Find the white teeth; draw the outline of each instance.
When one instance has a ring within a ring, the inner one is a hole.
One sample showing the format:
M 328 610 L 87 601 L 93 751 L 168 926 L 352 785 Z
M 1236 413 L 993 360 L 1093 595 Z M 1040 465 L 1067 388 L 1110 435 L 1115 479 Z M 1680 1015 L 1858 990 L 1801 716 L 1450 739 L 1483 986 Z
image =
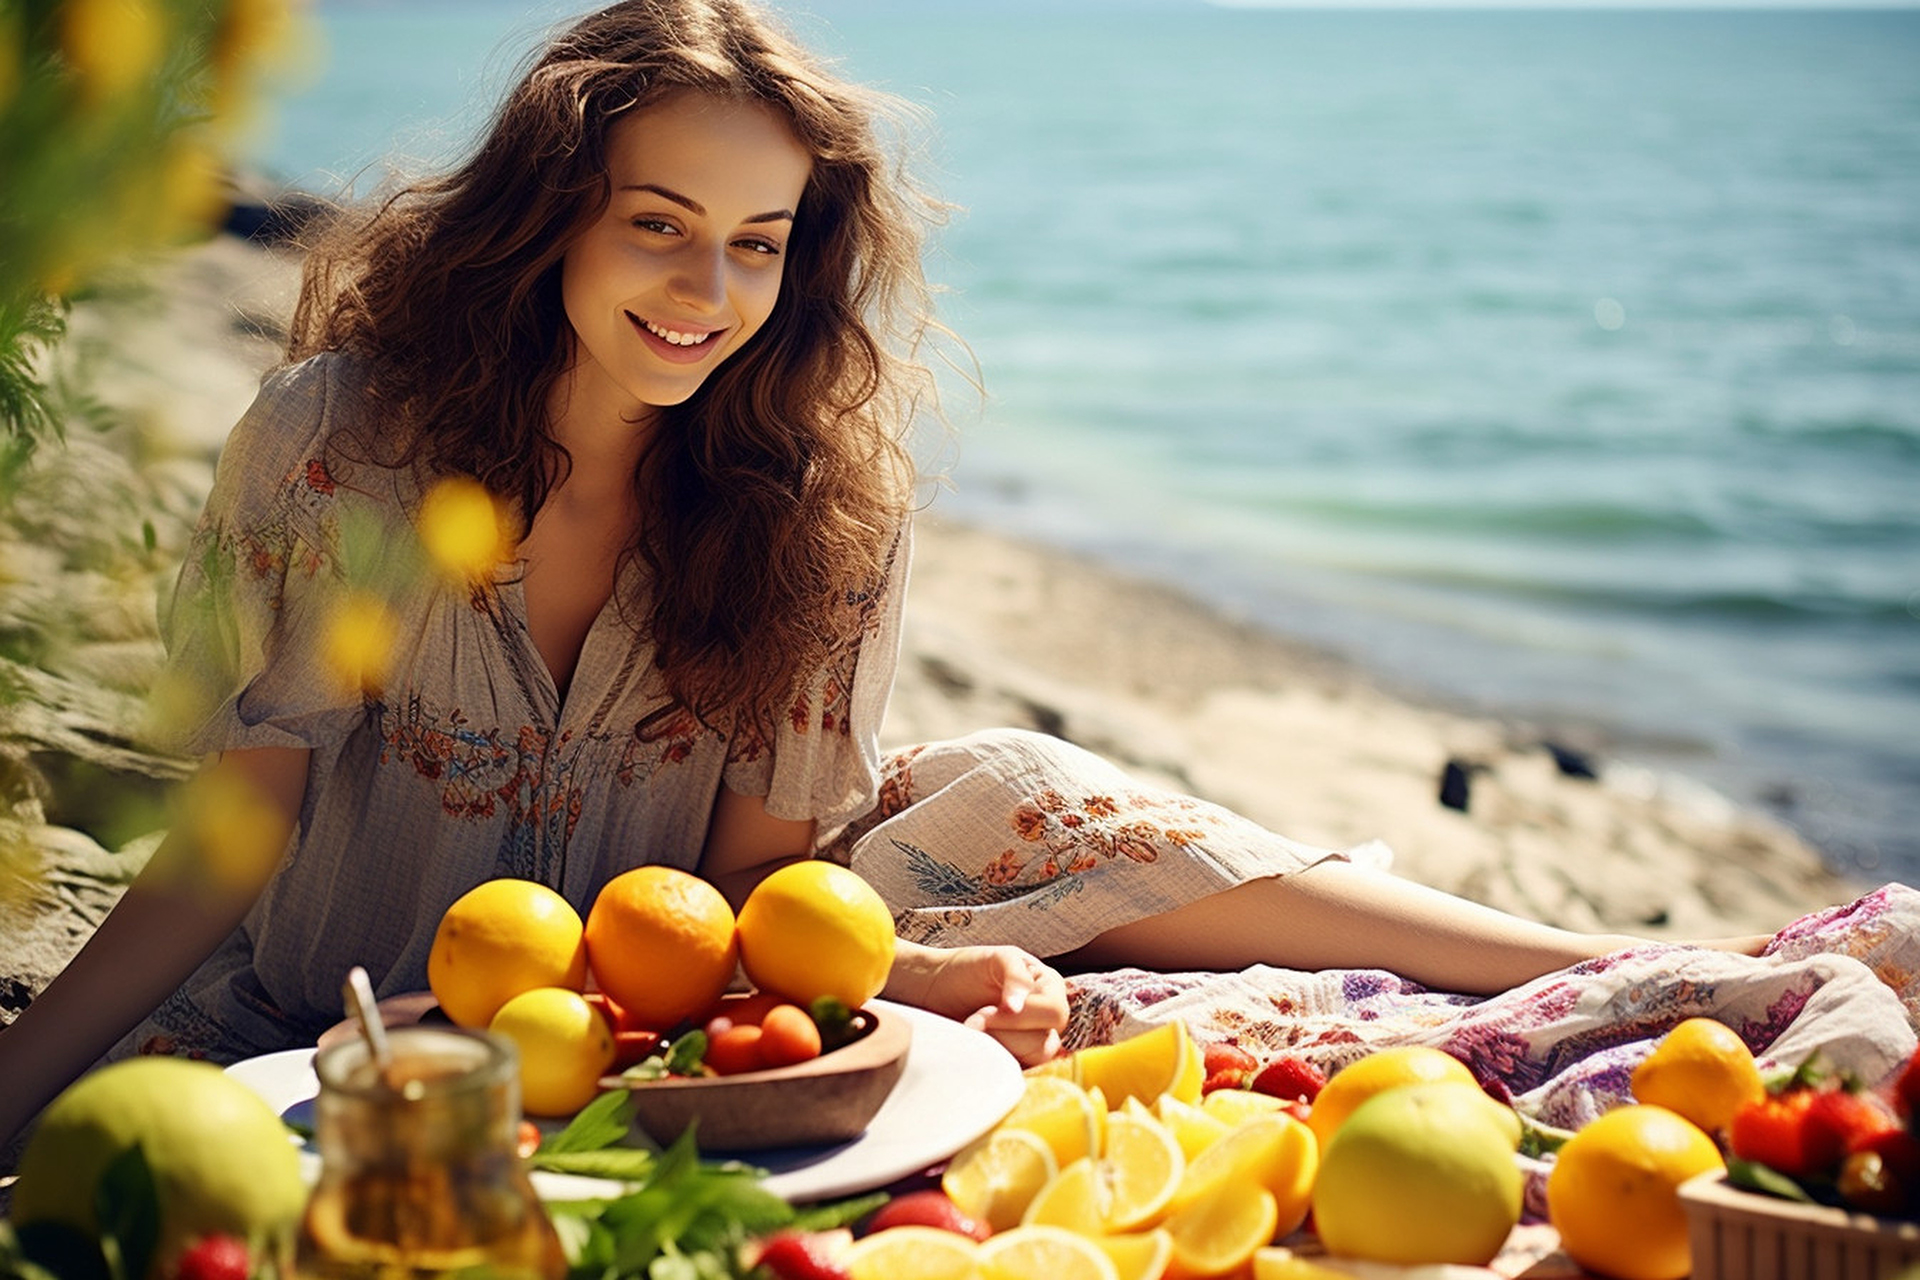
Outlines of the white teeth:
M 674 345 L 686 347 L 697 345 L 712 337 L 711 333 L 685 334 L 664 328 L 649 321 L 642 321 L 647 330 L 656 336 Z

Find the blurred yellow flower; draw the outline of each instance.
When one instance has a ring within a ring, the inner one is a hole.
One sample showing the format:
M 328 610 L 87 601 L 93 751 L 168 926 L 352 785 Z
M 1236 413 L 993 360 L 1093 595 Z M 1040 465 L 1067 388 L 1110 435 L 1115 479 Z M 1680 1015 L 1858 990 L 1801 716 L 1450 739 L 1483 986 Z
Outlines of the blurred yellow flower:
M 258 887 L 275 871 L 292 827 L 288 818 L 267 794 L 245 778 L 230 771 L 217 771 L 201 775 L 186 787 L 184 823 L 194 834 L 204 870 L 211 881 L 226 887 Z
M 168 35 L 165 19 L 150 0 L 65 0 L 60 12 L 61 52 L 90 100 L 99 101 L 132 90 L 157 74 L 164 56 Z
M 422 502 L 418 522 L 420 538 L 431 559 L 441 570 L 461 581 L 487 578 L 507 552 L 507 532 L 501 506 L 487 489 L 471 477 L 456 476 L 437 481 Z
M 183 131 L 172 137 L 162 158 L 154 209 L 166 235 L 199 236 L 215 228 L 227 212 L 230 204 L 223 167 L 217 152 L 193 132 Z
M 321 660 L 342 694 L 379 694 L 392 664 L 392 652 L 397 630 L 392 614 L 382 600 L 362 592 L 347 596 L 326 624 L 321 643 Z

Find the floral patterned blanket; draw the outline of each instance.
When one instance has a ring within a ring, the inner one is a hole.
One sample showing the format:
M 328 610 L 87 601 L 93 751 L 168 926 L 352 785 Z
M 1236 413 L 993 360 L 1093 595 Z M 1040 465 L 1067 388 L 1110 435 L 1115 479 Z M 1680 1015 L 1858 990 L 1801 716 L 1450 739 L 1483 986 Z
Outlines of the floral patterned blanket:
M 1736 1030 L 1754 1052 L 1763 1070 L 1793 1067 L 1818 1050 L 1828 1064 L 1874 1084 L 1914 1052 L 1920 1023 L 1920 889 L 1891 883 L 1849 904 L 1805 916 L 1778 933 L 1760 958 L 1667 945 L 1647 945 L 1568 968 L 1491 998 L 1433 992 L 1379 969 L 1310 973 L 1265 967 L 1227 973 L 1166 974 L 1124 969 L 1072 978 L 1069 1049 L 1119 1039 L 1177 1018 L 1203 1043 L 1230 1039 L 1262 1057 L 1285 1051 L 1309 1059 L 1328 1072 L 1379 1047 L 1414 1043 L 1438 1047 L 1464 1060 L 1491 1092 L 1507 1094 L 1523 1112 L 1548 1124 L 1573 1129 L 1628 1098 L 1630 1073 L 1669 1027 L 1690 1016 L 1712 1016 Z

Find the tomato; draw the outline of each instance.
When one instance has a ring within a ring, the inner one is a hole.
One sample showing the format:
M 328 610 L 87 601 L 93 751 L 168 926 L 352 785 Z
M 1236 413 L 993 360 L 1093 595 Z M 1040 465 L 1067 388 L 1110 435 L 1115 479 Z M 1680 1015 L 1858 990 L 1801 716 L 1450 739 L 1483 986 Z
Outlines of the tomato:
M 928 1189 L 895 1196 L 872 1215 L 867 1224 L 867 1233 L 908 1225 L 924 1225 L 948 1231 L 977 1240 L 985 1240 L 990 1233 L 990 1228 L 962 1211 L 945 1192 L 937 1189 Z
M 704 1063 L 717 1074 L 724 1076 L 760 1070 L 765 1066 L 761 1053 L 762 1027 L 752 1024 L 740 1024 L 709 1038 L 704 1057 Z
M 795 1005 L 783 1004 L 768 1010 L 761 1022 L 760 1055 L 765 1065 L 771 1067 L 787 1066 L 817 1058 L 822 1053 L 822 1041 L 819 1029 L 807 1012 Z

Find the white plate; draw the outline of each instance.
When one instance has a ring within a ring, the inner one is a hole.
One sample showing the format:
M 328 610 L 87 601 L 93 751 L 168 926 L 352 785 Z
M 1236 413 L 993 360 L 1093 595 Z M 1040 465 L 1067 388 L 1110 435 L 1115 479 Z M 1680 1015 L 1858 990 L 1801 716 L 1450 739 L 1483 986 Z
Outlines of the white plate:
M 952 1020 L 916 1008 L 884 1002 L 913 1023 L 913 1037 L 901 1079 L 862 1136 L 834 1146 L 726 1154 L 768 1171 L 766 1189 L 788 1200 L 803 1202 L 846 1196 L 883 1186 L 943 1160 L 991 1128 L 1019 1099 L 1024 1083 L 1017 1061 L 990 1037 Z M 318 1087 L 312 1067 L 313 1049 L 268 1054 L 234 1064 L 226 1070 L 261 1095 L 278 1114 L 314 1098 Z M 621 1184 L 600 1179 L 536 1172 L 532 1178 L 543 1199 L 601 1198 L 620 1193 Z M 303 1151 L 303 1160 L 317 1165 L 317 1157 Z M 543 1130 L 557 1130 L 559 1123 L 542 1122 Z

